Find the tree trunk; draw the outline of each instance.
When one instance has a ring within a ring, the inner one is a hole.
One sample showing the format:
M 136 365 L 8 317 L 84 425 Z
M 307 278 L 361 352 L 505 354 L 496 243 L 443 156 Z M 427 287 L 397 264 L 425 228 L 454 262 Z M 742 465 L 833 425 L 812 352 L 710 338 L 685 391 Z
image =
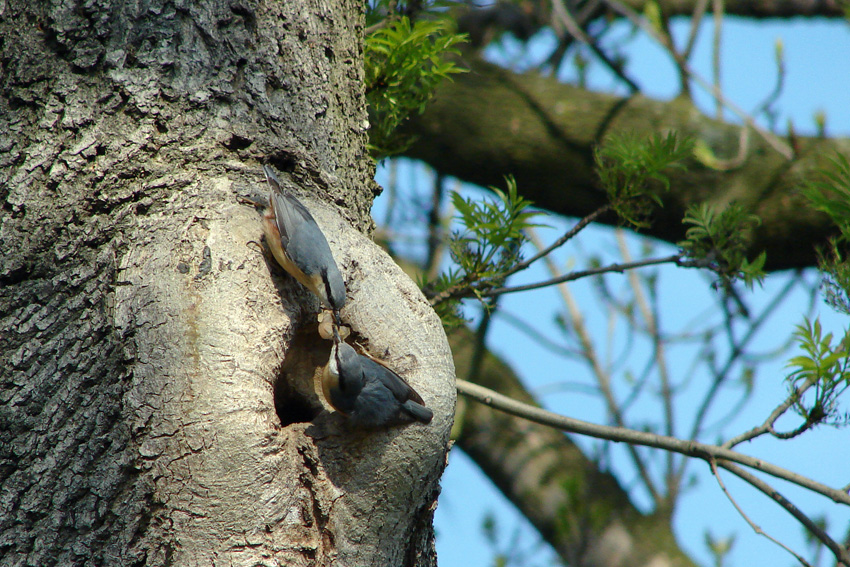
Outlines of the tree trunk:
M 366 115 L 362 95 L 362 3 L 353 0 L 270 3 L 211 0 L 201 3 L 101 2 L 0 4 L 0 197 L 4 203 L 0 217 L 0 354 L 0 565 L 434 565 L 432 518 L 455 401 L 451 356 L 440 323 L 412 282 L 365 235 L 375 186 L 365 144 Z M 410 380 L 436 414 L 433 424 L 366 433 L 348 430 L 339 416 L 324 410 L 313 381 L 315 370 L 326 362 L 330 346 L 315 334 L 318 300 L 267 262 L 253 242 L 261 239 L 259 216 L 237 197 L 264 190 L 260 163 L 271 163 L 298 191 L 324 229 L 348 286 L 348 303 L 342 314 L 355 339 Z

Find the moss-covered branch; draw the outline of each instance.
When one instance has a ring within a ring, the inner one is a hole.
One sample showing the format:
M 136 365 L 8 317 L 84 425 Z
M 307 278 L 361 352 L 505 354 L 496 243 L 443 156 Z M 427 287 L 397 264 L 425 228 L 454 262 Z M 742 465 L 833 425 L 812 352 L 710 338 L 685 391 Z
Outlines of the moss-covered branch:
M 686 207 L 698 201 L 722 205 L 735 200 L 762 219 L 749 255 L 754 258 L 760 249 L 767 250 L 767 270 L 807 267 L 816 263 L 815 245 L 824 244 L 835 229 L 827 217 L 809 208 L 797 189 L 836 153 L 850 154 L 850 139 L 796 137 L 792 140 L 767 140 L 758 133 L 706 117 L 684 98 L 665 102 L 638 96 L 624 98 L 580 89 L 534 73 L 520 75 L 478 60 L 467 60 L 473 71 L 443 84 L 424 115 L 409 123 L 408 130 L 420 137 L 405 155 L 423 160 L 442 173 L 483 186 L 500 184 L 505 173 L 515 176 L 521 193 L 543 208 L 569 216 L 584 216 L 607 202 L 594 173 L 592 151 L 598 141 L 613 132 L 632 132 L 642 136 L 672 130 L 695 139 L 702 151 L 701 160 L 692 159 L 686 168 L 671 175 L 671 190 L 663 195 L 664 205 L 645 234 L 672 242 L 682 240 L 685 229 L 681 221 Z M 779 144 L 793 147 L 797 155 L 790 161 L 774 148 Z M 617 222 L 612 215 L 606 222 Z

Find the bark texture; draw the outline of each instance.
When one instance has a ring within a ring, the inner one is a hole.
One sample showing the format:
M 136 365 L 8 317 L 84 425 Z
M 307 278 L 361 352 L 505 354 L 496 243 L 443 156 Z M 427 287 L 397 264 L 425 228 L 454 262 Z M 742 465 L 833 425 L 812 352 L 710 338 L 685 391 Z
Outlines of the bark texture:
M 362 7 L 359 2 L 136 2 L 4 2 L 0 7 L 0 330 L 0 565 L 434 565 L 432 517 L 455 400 L 451 356 L 441 325 L 413 283 L 361 232 L 372 227 L 368 211 L 376 189 L 366 151 L 361 59 Z M 312 379 L 326 361 L 330 346 L 315 335 L 317 300 L 286 275 L 279 274 L 250 242 L 262 238 L 258 214 L 237 199 L 262 187 L 261 162 L 271 163 L 303 198 L 323 228 L 348 285 L 348 304 L 342 314 L 357 341 L 409 379 L 436 414 L 432 425 L 366 433 L 348 430 L 337 416 L 323 410 Z
M 585 216 L 608 201 L 593 170 L 592 149 L 608 134 L 618 132 L 643 136 L 671 131 L 705 142 L 717 158 L 734 162 L 739 154 L 742 138 L 740 128 L 705 117 L 686 100 L 656 101 L 639 95 L 624 98 L 583 90 L 534 73 L 519 74 L 470 58 L 471 72 L 442 83 L 436 98 L 423 115 L 411 121 L 409 131 L 420 138 L 405 154 L 425 161 L 438 171 L 483 186 L 503 186 L 503 174 L 513 174 L 523 195 L 547 210 L 569 216 Z M 767 250 L 767 268 L 775 270 L 804 267 L 816 264 L 816 246 L 825 244 L 835 230 L 828 218 L 808 207 L 797 191 L 802 183 L 828 164 L 828 159 L 838 153 L 850 154 L 850 140 L 799 137 L 792 141 L 797 154 L 790 162 L 756 133 L 746 135 L 745 159 L 728 169 L 711 168 L 692 159 L 685 170 L 671 172 L 671 191 L 660 194 L 665 204 L 653 217 L 653 225 L 644 233 L 673 243 L 683 238 L 685 228 L 681 221 L 685 208 L 692 203 L 707 202 L 722 205 L 737 200 L 763 219 L 753 241 L 753 258 L 761 249 Z M 612 215 L 606 222 L 617 222 Z

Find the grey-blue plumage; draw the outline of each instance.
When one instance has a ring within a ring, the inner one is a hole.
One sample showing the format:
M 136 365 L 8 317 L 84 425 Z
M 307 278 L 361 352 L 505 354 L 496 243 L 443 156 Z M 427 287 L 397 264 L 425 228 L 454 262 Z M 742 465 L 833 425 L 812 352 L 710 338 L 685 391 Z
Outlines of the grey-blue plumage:
M 332 254 L 326 238 L 313 217 L 303 204 L 295 197 L 282 189 L 278 180 L 271 168 L 264 166 L 264 171 L 272 190 L 269 201 L 270 211 L 265 215 L 263 227 L 269 247 L 280 265 L 301 283 L 317 295 L 325 306 L 333 310 L 335 314 L 345 305 L 346 291 L 343 279 Z
M 359 354 L 350 345 L 337 340 L 332 348 L 331 356 L 323 377 L 322 384 L 325 397 L 334 408 L 346 415 L 354 425 L 369 428 L 403 424 L 416 421 L 428 424 L 432 420 L 433 414 L 416 391 L 395 372 L 367 357 Z

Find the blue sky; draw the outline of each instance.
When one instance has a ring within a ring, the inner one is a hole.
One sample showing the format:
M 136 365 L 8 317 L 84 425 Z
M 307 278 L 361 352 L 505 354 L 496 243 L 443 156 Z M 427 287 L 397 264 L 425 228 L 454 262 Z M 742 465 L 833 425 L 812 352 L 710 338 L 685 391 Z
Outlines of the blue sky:
M 748 112 L 759 106 L 776 81 L 775 44 L 781 38 L 786 59 L 786 85 L 776 104 L 778 125 L 792 120 L 798 133 L 813 133 L 815 112 L 825 112 L 828 135 L 850 135 L 850 30 L 844 22 L 796 19 L 789 22 L 751 22 L 729 18 L 724 22 L 722 52 L 723 88 L 728 97 Z M 438 558 L 442 567 L 483 567 L 492 564 L 492 551 L 483 536 L 482 523 L 486 514 L 497 516 L 501 545 L 530 553 L 526 566 L 551 564 L 552 552 L 539 544 L 539 538 L 465 455 L 453 450 L 443 482 L 443 491 L 436 517 Z M 755 535 L 718 488 L 704 464 L 695 461 L 688 466 L 697 483 L 682 497 L 674 522 L 680 544 L 704 566 L 711 563 L 703 538 L 707 530 L 718 538 L 737 536 L 726 565 L 795 565 L 793 557 L 763 537 Z M 576 389 L 551 387 L 586 380 L 587 367 L 555 357 L 513 326 L 507 318 L 496 317 L 487 345 L 511 364 L 547 407 L 562 414 L 598 422 L 602 415 L 600 402 Z M 757 440 L 740 449 L 837 487 L 850 483 L 850 447 L 847 430 L 823 428 L 792 441 Z M 686 330 L 696 318 L 716 316 L 716 297 L 701 274 L 674 268 L 660 268 L 658 274 L 662 295 L 660 317 L 669 330 Z M 719 400 L 711 419 L 726 424 L 725 435 L 733 435 L 760 422 L 785 397 L 783 362 L 759 366 L 754 394 L 743 411 L 729 415 L 739 396 L 734 390 Z M 722 478 L 740 506 L 765 530 L 801 553 L 806 551 L 801 528 L 791 517 L 747 486 L 726 475 Z M 628 47 L 630 73 L 650 97 L 667 98 L 675 95 L 676 78 L 668 59 L 650 40 L 638 36 Z M 570 287 L 580 302 L 592 334 L 613 358 L 621 350 L 624 331 L 615 325 L 611 341 L 606 340 L 612 323 L 589 282 L 577 282 Z M 531 313 L 547 336 L 558 337 L 552 318 L 560 305 L 556 289 L 507 296 L 502 304 L 506 312 L 527 319 Z M 776 347 L 809 312 L 806 292 L 799 288 L 770 319 L 755 346 L 764 352 Z M 555 255 L 561 267 L 584 261 L 589 254 L 616 259 L 616 236 L 612 229 L 594 227 Z M 776 484 L 780 490 L 807 513 L 828 516 L 834 537 L 840 537 L 850 522 L 850 512 L 797 488 Z M 693 412 L 687 400 L 698 400 L 702 376 L 687 380 L 693 352 L 683 348 L 670 355 L 672 376 L 695 391 L 677 400 L 676 411 L 684 417 Z M 490 55 L 518 67 L 541 56 L 552 40 L 542 34 L 525 53 L 509 41 Z M 423 168 L 404 163 L 399 170 L 399 184 L 409 188 L 401 197 L 411 201 L 426 192 L 432 178 Z M 710 51 L 711 23 L 704 25 L 692 65 L 706 78 L 710 77 Z M 604 453 L 623 486 L 635 486 L 634 474 L 621 447 Z M 745 299 L 757 311 L 787 282 L 787 274 L 769 277 L 764 287 Z M 849 322 L 818 301 L 814 307 L 826 329 L 840 334 Z M 617 85 L 597 64 L 592 66 L 589 81 L 594 89 L 610 91 Z M 552 241 L 572 223 L 568 219 L 550 218 L 544 221 L 553 227 L 540 235 Z M 541 280 L 548 276 L 540 269 L 518 275 L 512 284 Z M 590 453 L 602 450 L 598 441 L 578 438 L 577 442 Z M 377 222 L 384 218 L 386 197 L 377 200 L 373 212 Z M 711 113 L 714 105 L 708 96 L 698 92 L 697 103 Z M 651 416 L 658 408 L 648 403 L 635 409 L 636 415 Z M 640 507 L 648 506 L 647 495 L 636 489 L 633 502 Z M 628 244 L 634 256 L 641 256 L 640 242 L 632 238 Z M 622 287 L 626 278 L 614 275 L 609 280 L 613 289 Z M 387 168 L 379 168 L 377 180 L 387 184 Z M 686 22 L 676 24 L 674 31 L 682 35 L 687 29 Z M 629 361 L 644 360 L 636 347 Z M 662 244 L 654 255 L 671 253 Z M 407 234 L 415 243 L 422 235 Z M 807 280 L 816 286 L 814 273 Z

